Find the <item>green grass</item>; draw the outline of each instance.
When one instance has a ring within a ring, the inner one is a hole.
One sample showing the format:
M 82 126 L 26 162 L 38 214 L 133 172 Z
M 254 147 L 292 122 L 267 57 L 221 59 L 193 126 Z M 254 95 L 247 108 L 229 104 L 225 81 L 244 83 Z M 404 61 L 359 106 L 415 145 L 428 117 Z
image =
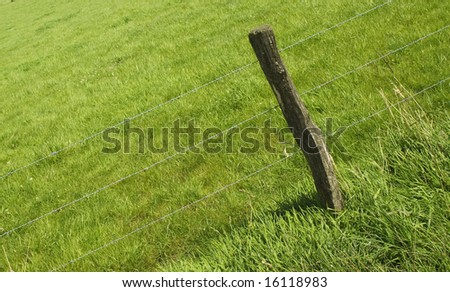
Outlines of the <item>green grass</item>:
M 63 268 L 70 271 L 449 271 L 450 210 L 449 81 L 348 130 L 339 138 L 347 152 L 331 147 L 346 205 L 346 210 L 336 216 L 319 208 L 311 176 L 303 156 L 296 155 L 191 207 Z M 294 4 L 282 1 L 111 1 L 1 1 L 0 8 L 0 175 L 5 174 L 127 118 L 256 60 L 246 36 L 250 30 L 266 22 L 274 27 L 280 49 L 377 5 L 383 1 L 299 1 Z M 0 271 L 47 271 L 56 268 L 253 172 L 283 157 L 282 152 L 269 153 L 261 149 L 256 153 L 189 153 L 175 157 L 32 224 L 0 238 Z M 447 25 L 450 5 L 443 1 L 397 1 L 285 51 L 281 55 L 300 93 Z M 98 137 L 0 180 L 0 229 L 2 233 L 87 194 L 175 153 L 172 147 L 168 153 L 103 154 L 100 150 L 107 144 Z M 316 123 L 323 128 L 327 117 L 333 117 L 334 128 L 348 125 L 450 76 L 449 28 L 388 57 L 302 97 Z M 214 126 L 223 130 L 277 104 L 257 64 L 132 121 L 133 127 L 162 129 L 179 119 L 185 124 L 192 118 L 201 129 Z M 280 110 L 274 110 L 243 125 L 261 127 L 268 118 L 279 128 L 286 126 Z M 245 141 L 234 139 L 235 146 L 245 145 Z

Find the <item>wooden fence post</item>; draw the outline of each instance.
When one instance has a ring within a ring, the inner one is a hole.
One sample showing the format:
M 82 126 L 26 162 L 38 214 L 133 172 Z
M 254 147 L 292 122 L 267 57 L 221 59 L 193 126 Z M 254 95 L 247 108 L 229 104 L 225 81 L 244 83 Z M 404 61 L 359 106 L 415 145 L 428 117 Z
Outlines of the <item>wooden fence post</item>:
M 255 29 L 249 33 L 249 39 L 263 71 L 276 97 L 288 124 L 298 145 L 302 150 L 310 167 L 318 195 L 324 207 L 339 211 L 343 209 L 343 199 L 341 195 L 338 182 L 334 172 L 334 166 L 332 158 L 327 149 L 320 130 L 312 121 L 304 104 L 300 99 L 297 91 L 282 61 L 277 48 L 274 34 L 272 29 L 266 25 Z

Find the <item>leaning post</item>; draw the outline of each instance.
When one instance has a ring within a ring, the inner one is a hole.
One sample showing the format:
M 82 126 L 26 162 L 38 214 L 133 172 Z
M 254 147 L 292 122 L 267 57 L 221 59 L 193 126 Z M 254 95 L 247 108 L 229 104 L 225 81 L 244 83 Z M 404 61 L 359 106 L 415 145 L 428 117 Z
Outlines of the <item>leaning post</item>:
M 320 130 L 312 121 L 305 106 L 301 100 L 293 82 L 282 61 L 278 51 L 273 31 L 269 26 L 265 25 L 255 29 L 249 33 L 249 40 L 258 59 L 261 67 L 276 97 L 280 107 L 298 145 L 305 156 L 311 170 L 317 192 L 320 200 L 324 207 L 339 211 L 343 209 L 343 200 L 335 173 L 333 160 L 328 151 Z

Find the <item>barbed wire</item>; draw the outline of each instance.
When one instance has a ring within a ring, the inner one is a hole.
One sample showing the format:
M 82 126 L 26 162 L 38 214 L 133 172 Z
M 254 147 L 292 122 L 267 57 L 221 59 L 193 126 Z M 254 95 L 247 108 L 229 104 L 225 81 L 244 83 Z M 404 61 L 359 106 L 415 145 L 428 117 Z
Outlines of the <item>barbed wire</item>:
M 263 167 L 249 174 L 210 193 L 201 198 L 179 208 L 167 214 L 141 226 L 128 233 L 109 242 L 97 248 L 91 250 L 74 259 L 73 259 L 62 265 L 52 270 L 52 272 L 60 270 L 84 258 L 110 246 L 115 244 L 124 239 L 147 228 L 172 216 L 201 202 L 231 187 L 272 167 L 277 164 L 294 156 L 296 153 L 288 154 L 283 158 L 278 160 Z M 347 126 L 347 129 L 358 125 L 389 109 L 397 106 L 412 99 L 417 96 L 449 80 L 450 80 L 450 76 L 449 76 L 441 80 L 406 98 L 403 99 L 396 103 L 377 111 L 362 119 Z
M 221 132 L 206 139 L 201 140 L 200 142 L 185 149 L 185 151 L 176 153 L 166 157 L 146 167 L 121 178 L 81 197 L 63 205 L 44 214 L 14 228 L 4 232 L 0 236 L 1 237 L 8 235 L 15 231 L 47 217 L 96 194 L 117 184 L 146 171 L 160 164 L 173 158 L 178 155 L 183 154 L 200 145 L 225 133 L 266 113 L 278 107 L 277 105 L 267 109 L 245 120 L 240 122 Z M 298 95 L 302 96 L 317 90 L 329 84 L 346 76 L 370 65 L 380 60 L 400 51 L 444 30 L 449 28 L 450 24 L 419 38 L 399 48 L 381 56 L 342 74 L 338 75 L 327 81 L 309 90 L 303 92 Z
M 123 125 L 126 121 L 130 121 L 136 119 L 153 111 L 176 101 L 184 97 L 194 93 L 204 88 L 222 80 L 230 76 L 238 73 L 257 63 L 257 61 L 253 61 L 243 66 L 237 68 L 212 80 L 190 90 L 175 97 L 139 113 L 120 122 L 86 137 L 78 141 L 72 143 L 64 147 L 45 156 L 35 160 L 23 166 L 10 171 L 0 177 L 0 181 L 18 172 L 28 168 L 57 155 L 76 146 L 84 143 L 103 134 L 106 130 Z M 370 9 L 365 11 L 325 29 L 315 33 L 292 44 L 280 50 L 280 52 L 287 50 L 311 39 L 343 25 L 351 21 L 366 15 L 391 3 L 391 1 L 387 1 Z

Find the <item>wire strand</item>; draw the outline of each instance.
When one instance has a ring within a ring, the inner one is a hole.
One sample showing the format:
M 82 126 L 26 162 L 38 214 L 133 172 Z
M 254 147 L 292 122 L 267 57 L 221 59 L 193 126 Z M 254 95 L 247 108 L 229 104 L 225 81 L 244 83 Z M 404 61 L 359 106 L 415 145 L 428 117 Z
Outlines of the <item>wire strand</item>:
M 385 111 L 390 109 L 396 107 L 401 104 L 407 102 L 417 96 L 422 94 L 427 91 L 434 88 L 443 83 L 450 80 L 450 76 L 447 77 L 435 83 L 408 97 L 404 98 L 397 102 L 377 111 L 357 121 L 356 121 L 345 127 L 347 129 L 353 127 L 370 119 L 380 114 Z
M 203 197 L 179 208 L 167 214 L 141 226 L 128 233 L 109 242 L 97 248 L 91 250 L 74 259 L 73 259 L 62 265 L 52 270 L 52 272 L 58 271 L 86 257 L 121 241 L 132 235 L 141 231 L 176 214 L 197 204 L 249 178 L 254 176 L 275 165 L 294 156 L 298 152 L 296 152 L 265 166 L 231 183 L 227 184 Z M 351 128 L 390 108 L 397 106 L 412 99 L 416 96 L 421 94 L 445 82 L 450 79 L 450 76 L 449 76 L 422 90 L 394 104 L 376 112 L 357 122 L 353 123 L 345 128 Z
M 328 28 L 318 32 L 292 44 L 279 50 L 281 52 L 291 49 L 291 48 L 296 46 L 301 43 L 320 35 L 334 29 L 339 27 L 349 22 L 366 15 L 387 5 L 391 3 L 392 1 L 390 0 L 374 7 L 371 9 L 367 10 L 364 12 L 356 15 L 350 18 L 336 24 Z
M 108 184 L 92 192 L 88 193 L 81 197 L 63 205 L 29 221 L 5 232 L 0 235 L 2 237 L 12 233 L 24 227 L 32 224 L 64 209 L 88 198 L 98 193 L 122 182 L 129 178 L 130 178 L 147 171 L 152 168 L 179 155 L 184 154 L 196 147 L 197 147 L 208 141 L 217 137 L 247 122 L 265 114 L 274 108 L 269 108 L 264 111 L 245 120 L 225 130 L 199 142 L 187 148 L 182 152 L 177 152 L 158 161 L 146 167 L 125 176 L 120 178 L 115 181 Z
M 50 211 L 42 215 L 16 227 L 5 232 L 0 235 L 2 237 L 51 215 L 92 196 L 117 184 L 146 171 L 160 164 L 173 158 L 178 155 L 186 153 L 195 147 L 196 147 L 227 132 L 264 114 L 278 107 L 279 106 L 274 106 L 259 113 L 245 120 L 240 122 L 221 132 L 208 138 L 203 140 L 196 144 L 189 147 L 183 152 L 178 152 L 164 158 L 144 168 L 132 173 L 102 187 L 79 198 Z M 429 37 L 450 27 L 450 24 L 444 27 L 417 39 L 405 45 L 382 56 L 357 67 L 343 74 L 338 75 L 331 79 L 311 89 L 301 93 L 300 96 L 310 93 L 319 89 L 354 72 L 366 67 L 375 62 L 415 44 Z
M 170 217 L 203 201 L 249 178 L 256 175 L 273 166 L 293 156 L 295 153 L 287 156 L 263 167 L 233 182 L 223 186 L 201 198 L 179 208 L 171 212 L 136 229 L 120 237 L 113 240 L 108 243 L 101 246 L 86 253 L 77 258 L 70 261 L 65 264 L 60 266 L 52 271 L 57 271 L 88 256 L 120 241 L 138 232 Z
M 177 100 L 194 93 L 225 78 L 238 73 L 257 63 L 257 61 L 253 61 L 243 66 L 237 68 L 208 82 L 203 84 L 177 96 L 171 99 L 146 110 L 124 120 L 130 121 L 149 113 L 164 106 L 174 102 Z M 110 128 L 117 127 L 123 124 L 126 121 L 122 121 L 112 126 L 111 126 L 64 147 L 45 156 L 31 162 L 23 166 L 10 171 L 0 177 L 1 181 L 2 180 L 20 171 L 28 168 L 57 155 L 76 146 L 84 143 L 100 135 Z M 339 27 L 351 21 L 366 15 L 391 3 L 391 1 L 387 1 L 368 10 L 320 31 L 315 33 L 292 44 L 280 50 L 280 52 L 287 50 L 304 42 L 308 41 L 308 40 L 325 33 L 331 30 Z

